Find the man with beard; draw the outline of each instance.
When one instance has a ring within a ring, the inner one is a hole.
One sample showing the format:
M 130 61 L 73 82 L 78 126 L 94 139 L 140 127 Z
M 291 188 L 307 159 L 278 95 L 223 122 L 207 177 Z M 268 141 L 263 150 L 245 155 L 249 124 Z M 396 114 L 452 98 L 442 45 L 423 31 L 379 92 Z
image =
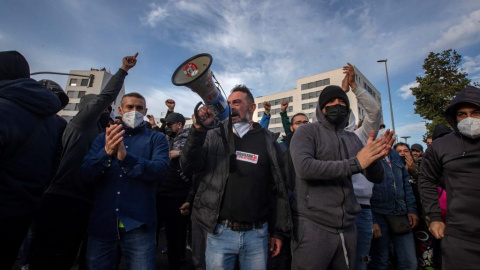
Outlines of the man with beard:
M 184 173 L 188 175 L 202 172 L 202 178 L 195 196 L 191 217 L 207 231 L 206 264 L 207 269 L 233 269 L 238 255 L 240 269 L 266 269 L 269 236 L 270 232 L 270 251 L 274 257 L 279 254 L 282 244 L 282 235 L 288 234 L 291 228 L 290 208 L 282 173 L 281 151 L 276 141 L 278 134 L 274 134 L 252 121 L 252 116 L 256 108 L 252 94 L 245 85 L 236 85 L 227 100 L 232 110 L 231 117 L 233 131 L 227 128 L 231 123 L 220 124 L 220 127 L 206 131 L 196 122 L 191 130 L 186 144 L 182 151 L 180 163 Z M 212 124 L 214 117 L 212 111 L 207 107 L 202 107 L 197 113 L 205 125 Z M 226 139 L 229 138 L 230 146 Z
M 85 236 L 89 217 L 93 202 L 93 193 L 90 186 L 86 185 L 80 176 L 80 168 L 83 158 L 88 152 L 93 141 L 104 129 L 100 123 L 100 119 L 110 115 L 104 112 L 116 98 L 122 87 L 129 70 L 135 66 L 138 53 L 133 56 L 127 56 L 123 58 L 121 68 L 111 78 L 99 95 L 92 94 L 84 96 L 80 101 L 78 114 L 68 123 L 63 135 L 63 152 L 59 168 L 43 198 L 37 220 L 37 242 L 30 269 L 69 269 L 73 264 L 82 240 Z

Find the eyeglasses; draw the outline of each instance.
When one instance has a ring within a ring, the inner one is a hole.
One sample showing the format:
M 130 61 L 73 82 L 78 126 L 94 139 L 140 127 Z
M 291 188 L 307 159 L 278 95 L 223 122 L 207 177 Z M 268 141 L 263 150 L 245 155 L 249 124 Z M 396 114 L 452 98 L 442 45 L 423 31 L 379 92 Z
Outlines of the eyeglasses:
M 293 124 L 296 125 L 307 124 L 310 122 L 308 121 L 295 121 Z

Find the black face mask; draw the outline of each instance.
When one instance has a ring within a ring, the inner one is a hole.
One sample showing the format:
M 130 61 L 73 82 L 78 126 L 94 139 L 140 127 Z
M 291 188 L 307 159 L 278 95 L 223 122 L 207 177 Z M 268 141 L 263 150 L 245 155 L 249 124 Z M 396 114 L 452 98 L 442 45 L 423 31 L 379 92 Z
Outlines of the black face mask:
M 171 138 L 175 138 L 176 134 L 171 127 L 166 127 L 165 130 L 166 135 L 167 135 Z
M 342 106 L 344 105 L 336 104 L 338 105 L 329 106 L 325 107 L 325 116 L 327 120 L 331 123 L 335 125 L 339 125 L 341 123 L 347 118 L 348 114 L 348 110 L 347 106 Z

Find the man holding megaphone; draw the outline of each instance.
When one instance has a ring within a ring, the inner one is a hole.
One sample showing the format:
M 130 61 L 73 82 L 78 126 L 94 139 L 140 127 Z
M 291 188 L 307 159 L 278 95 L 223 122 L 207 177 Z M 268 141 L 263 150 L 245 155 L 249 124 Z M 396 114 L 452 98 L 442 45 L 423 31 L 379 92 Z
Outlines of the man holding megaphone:
M 215 113 L 207 106 L 201 107 L 196 114 L 203 125 L 195 122 L 189 134 L 187 142 L 182 151 L 180 162 L 184 174 L 202 173 L 202 178 L 195 196 L 191 217 L 207 231 L 206 258 L 207 269 L 233 269 L 238 255 L 240 269 L 265 269 L 269 251 L 272 257 L 278 255 L 282 246 L 282 236 L 288 234 L 292 226 L 290 209 L 282 171 L 283 162 L 280 148 L 276 142 L 278 135 L 271 132 L 251 120 L 256 107 L 253 96 L 245 85 L 236 85 L 228 98 L 228 104 L 231 109 L 231 125 L 227 121 L 216 128 L 208 130 L 203 126 L 209 126 L 214 122 Z M 224 134 L 232 132 L 236 135 L 228 137 Z M 225 127 L 231 127 L 225 133 Z

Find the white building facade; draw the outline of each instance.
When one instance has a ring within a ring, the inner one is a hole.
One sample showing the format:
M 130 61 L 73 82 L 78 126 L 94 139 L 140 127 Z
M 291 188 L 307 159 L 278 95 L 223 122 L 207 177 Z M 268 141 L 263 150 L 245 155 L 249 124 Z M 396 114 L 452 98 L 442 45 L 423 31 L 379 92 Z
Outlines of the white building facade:
M 84 96 L 88 94 L 99 94 L 113 75 L 104 69 L 99 70 L 97 69 L 92 69 L 89 71 L 71 70 L 70 73 L 76 75 L 69 75 L 65 89 L 65 91 L 69 98 L 69 104 L 61 111 L 58 114 L 69 122 L 78 112 L 80 100 Z M 123 86 L 115 101 L 111 104 L 113 111 L 112 110 L 113 115 L 118 115 L 117 109 L 120 105 L 122 96 L 125 94 L 125 87 Z M 90 81 L 89 75 L 93 75 L 93 81 Z M 84 76 L 77 76 L 82 75 Z

